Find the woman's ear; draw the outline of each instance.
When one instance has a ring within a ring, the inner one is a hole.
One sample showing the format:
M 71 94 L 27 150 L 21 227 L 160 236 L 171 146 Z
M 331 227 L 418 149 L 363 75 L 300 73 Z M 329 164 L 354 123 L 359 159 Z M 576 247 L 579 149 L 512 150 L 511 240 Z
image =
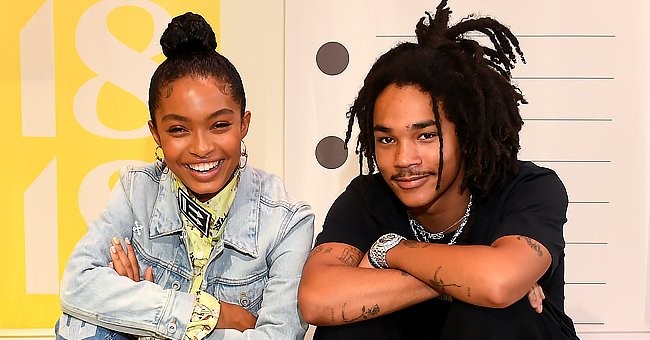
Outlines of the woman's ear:
M 251 116 L 251 112 L 250 111 L 246 111 L 243 115 L 242 117 L 240 133 L 242 140 L 247 134 L 249 129 Z
M 160 136 L 154 123 L 152 120 L 149 120 L 148 122 L 148 126 L 151 134 L 155 141 L 158 146 L 160 146 L 161 145 Z

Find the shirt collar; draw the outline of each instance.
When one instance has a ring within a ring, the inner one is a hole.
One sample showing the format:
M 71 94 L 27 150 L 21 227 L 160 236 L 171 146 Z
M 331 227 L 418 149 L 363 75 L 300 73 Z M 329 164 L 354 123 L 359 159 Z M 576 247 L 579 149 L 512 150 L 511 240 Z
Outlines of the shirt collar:
M 238 251 L 249 255 L 255 258 L 259 256 L 258 245 L 259 215 L 261 200 L 261 181 L 258 174 L 247 166 L 241 173 L 239 187 L 227 218 L 223 239 L 226 244 Z M 171 172 L 163 171 L 161 175 L 157 198 L 152 213 L 149 231 L 151 238 L 182 232 L 183 226 L 174 191 L 174 187 Z

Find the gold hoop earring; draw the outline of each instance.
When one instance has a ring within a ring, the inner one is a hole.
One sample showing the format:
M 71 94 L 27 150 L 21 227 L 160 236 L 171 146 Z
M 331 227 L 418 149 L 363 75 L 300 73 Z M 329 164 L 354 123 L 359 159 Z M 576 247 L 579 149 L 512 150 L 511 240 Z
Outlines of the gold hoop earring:
M 239 166 L 240 169 L 244 169 L 246 167 L 248 158 L 247 150 L 246 145 L 243 139 L 241 141 L 241 152 Z M 242 162 L 243 160 L 243 164 L 242 166 Z
M 154 152 L 154 156 L 156 160 L 164 164 L 165 163 L 164 156 L 164 151 L 162 157 L 160 156 L 158 151 L 161 150 L 162 152 L 162 148 L 158 145 L 155 149 Z

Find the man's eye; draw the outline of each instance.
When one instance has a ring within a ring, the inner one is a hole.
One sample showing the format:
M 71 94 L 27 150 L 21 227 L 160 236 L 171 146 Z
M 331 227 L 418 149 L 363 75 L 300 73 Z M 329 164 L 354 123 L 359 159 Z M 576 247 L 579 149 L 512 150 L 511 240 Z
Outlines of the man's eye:
M 437 133 L 431 132 L 426 132 L 428 133 L 424 133 L 418 138 L 421 140 L 425 140 L 432 139 L 437 137 Z
M 393 142 L 393 139 L 390 137 L 381 137 L 377 138 L 377 141 L 382 144 L 388 144 Z

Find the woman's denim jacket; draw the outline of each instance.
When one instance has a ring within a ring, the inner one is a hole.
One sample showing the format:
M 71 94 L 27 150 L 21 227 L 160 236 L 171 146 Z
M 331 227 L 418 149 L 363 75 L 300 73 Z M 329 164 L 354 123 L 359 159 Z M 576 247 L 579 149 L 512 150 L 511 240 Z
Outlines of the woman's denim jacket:
M 93 324 L 124 333 L 179 339 L 183 337 L 193 308 L 194 296 L 188 293 L 193 274 L 170 172 L 161 169 L 160 163 L 128 169 L 122 173 L 119 183 L 114 188 L 108 205 L 99 218 L 89 225 L 88 232 L 77 244 L 68 262 L 62 279 L 60 297 L 63 312 Z M 303 339 L 307 326 L 300 318 L 297 305 L 297 290 L 303 266 L 312 244 L 314 215 L 309 205 L 290 197 L 278 177 L 248 166 L 242 172 L 239 186 L 228 216 L 223 237 L 211 254 L 202 289 L 222 301 L 242 306 L 258 318 L 255 328 L 242 333 L 235 330 L 214 330 L 208 339 L 233 338 L 272 339 Z M 142 275 L 147 267 L 153 267 L 154 283 L 143 281 L 137 283 L 107 267 L 110 260 L 109 247 L 114 236 L 131 239 L 136 253 Z

